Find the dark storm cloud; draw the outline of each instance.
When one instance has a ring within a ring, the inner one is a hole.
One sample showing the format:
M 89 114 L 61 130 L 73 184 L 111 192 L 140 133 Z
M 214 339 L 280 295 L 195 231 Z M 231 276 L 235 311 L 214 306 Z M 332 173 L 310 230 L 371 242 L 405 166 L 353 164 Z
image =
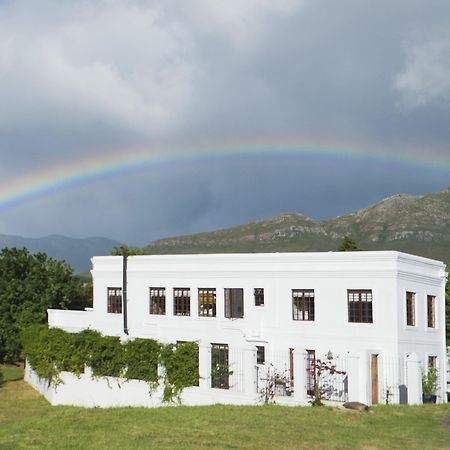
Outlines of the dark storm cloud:
M 399 0 L 374 2 L 306 0 L 174 1 L 114 0 L 71 2 L 12 0 L 0 4 L 0 176 L 5 180 L 69 161 L 136 147 L 185 149 L 199 144 L 292 136 L 320 136 L 328 142 L 349 142 L 364 152 L 382 151 L 407 160 L 422 158 L 450 167 L 450 4 L 446 1 Z M 319 219 L 347 213 L 398 192 L 420 194 L 450 186 L 450 172 L 392 163 L 371 163 L 367 172 L 367 162 L 319 157 L 315 158 L 265 158 L 222 160 L 154 168 L 128 176 L 117 176 L 48 195 L 3 212 L 0 218 L 0 232 L 33 235 L 60 233 L 81 236 L 97 234 L 141 244 L 160 237 L 225 227 L 287 211 L 298 211 Z

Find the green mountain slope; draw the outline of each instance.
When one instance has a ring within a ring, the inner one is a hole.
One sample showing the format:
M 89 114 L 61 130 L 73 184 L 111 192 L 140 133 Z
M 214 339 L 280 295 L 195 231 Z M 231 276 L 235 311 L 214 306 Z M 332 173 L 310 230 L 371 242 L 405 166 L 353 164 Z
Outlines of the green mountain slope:
M 349 235 L 365 250 L 397 250 L 441 260 L 450 265 L 450 189 L 423 196 L 396 195 L 349 215 L 340 217 L 327 221 L 318 221 L 297 213 L 282 214 L 268 220 L 260 221 L 218 231 L 164 239 L 152 242 L 144 249 L 151 254 L 166 254 L 236 252 L 261 252 L 324 251 L 335 250 L 344 236 Z

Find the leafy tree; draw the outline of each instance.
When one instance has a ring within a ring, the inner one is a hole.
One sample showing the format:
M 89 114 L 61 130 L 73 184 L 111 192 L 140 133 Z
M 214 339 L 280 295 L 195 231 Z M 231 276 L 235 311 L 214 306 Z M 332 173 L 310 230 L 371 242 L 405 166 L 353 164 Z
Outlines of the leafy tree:
M 83 309 L 86 304 L 86 291 L 80 280 L 74 277 L 72 268 L 65 261 L 58 261 L 48 257 L 45 253 L 30 254 L 27 249 L 5 248 L 0 253 L 0 362 L 13 362 L 20 359 L 21 349 L 21 332 L 25 327 L 37 323 L 45 323 L 47 319 L 47 309 L 51 308 L 68 309 Z
M 340 244 L 337 249 L 337 251 L 345 252 L 346 251 L 360 251 L 362 250 L 354 240 L 349 236 L 345 236 L 342 240 Z
M 123 246 L 117 247 L 116 245 L 111 251 L 111 255 L 114 256 L 121 256 L 125 254 L 128 255 L 146 255 L 145 250 L 137 247 L 127 246 Z

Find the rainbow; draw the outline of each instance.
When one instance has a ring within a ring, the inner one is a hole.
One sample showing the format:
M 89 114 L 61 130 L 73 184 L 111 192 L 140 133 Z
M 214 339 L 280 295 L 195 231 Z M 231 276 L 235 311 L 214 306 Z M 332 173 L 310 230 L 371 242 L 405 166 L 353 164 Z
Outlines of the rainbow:
M 28 173 L 22 176 L 4 180 L 0 185 L 0 209 L 4 209 L 53 192 L 124 173 L 144 170 L 162 165 L 221 159 L 243 158 L 267 156 L 289 156 L 323 158 L 328 159 L 374 161 L 422 167 L 450 173 L 450 157 L 435 156 L 418 151 L 412 151 L 407 155 L 396 154 L 387 150 L 382 151 L 343 143 L 339 145 L 324 142 L 318 139 L 310 139 L 308 142 L 285 138 L 281 139 L 271 139 L 244 141 L 223 141 L 221 145 L 184 147 L 182 151 L 174 149 L 129 149 L 106 152 L 79 160 L 69 160 Z

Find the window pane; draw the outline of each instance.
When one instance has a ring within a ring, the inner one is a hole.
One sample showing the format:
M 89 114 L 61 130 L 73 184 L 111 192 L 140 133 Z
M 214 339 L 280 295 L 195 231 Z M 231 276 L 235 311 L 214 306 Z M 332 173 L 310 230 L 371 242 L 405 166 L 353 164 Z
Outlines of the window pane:
M 307 352 L 307 360 L 306 364 L 307 368 L 307 395 L 314 396 L 315 390 L 316 377 L 315 362 L 315 350 L 306 350 Z
M 427 323 L 429 328 L 435 328 L 436 324 L 435 317 L 435 296 L 429 295 L 427 295 Z
M 199 312 L 199 316 L 203 316 L 216 317 L 216 289 L 198 289 Z
M 150 287 L 150 299 L 149 310 L 150 314 L 165 315 L 166 309 L 166 305 L 165 288 L 155 287 Z
M 190 288 L 174 288 L 174 315 L 189 316 L 190 314 Z
M 314 292 L 314 290 L 310 289 L 293 289 L 292 292 L 292 304 L 293 320 L 310 321 L 314 321 L 315 317 Z
M 254 291 L 255 306 L 264 306 L 264 289 L 262 288 L 255 288 Z
M 211 388 L 229 389 L 229 372 L 228 349 L 228 344 L 216 344 L 212 343 L 211 346 Z
M 108 296 L 107 305 L 107 312 L 110 313 L 122 313 L 122 288 L 114 287 L 108 287 L 107 290 L 107 298 Z
M 265 364 L 265 347 L 263 346 L 256 346 L 257 350 L 257 364 Z
M 225 304 L 225 317 L 230 318 L 243 318 L 244 313 L 243 294 L 243 288 L 225 288 L 224 292 Z
M 407 292 L 406 295 L 406 311 L 407 325 L 410 326 L 414 326 L 415 324 L 415 293 L 411 292 Z
M 349 322 L 362 323 L 373 323 L 372 298 L 372 290 L 347 290 L 348 300 L 348 318 Z

